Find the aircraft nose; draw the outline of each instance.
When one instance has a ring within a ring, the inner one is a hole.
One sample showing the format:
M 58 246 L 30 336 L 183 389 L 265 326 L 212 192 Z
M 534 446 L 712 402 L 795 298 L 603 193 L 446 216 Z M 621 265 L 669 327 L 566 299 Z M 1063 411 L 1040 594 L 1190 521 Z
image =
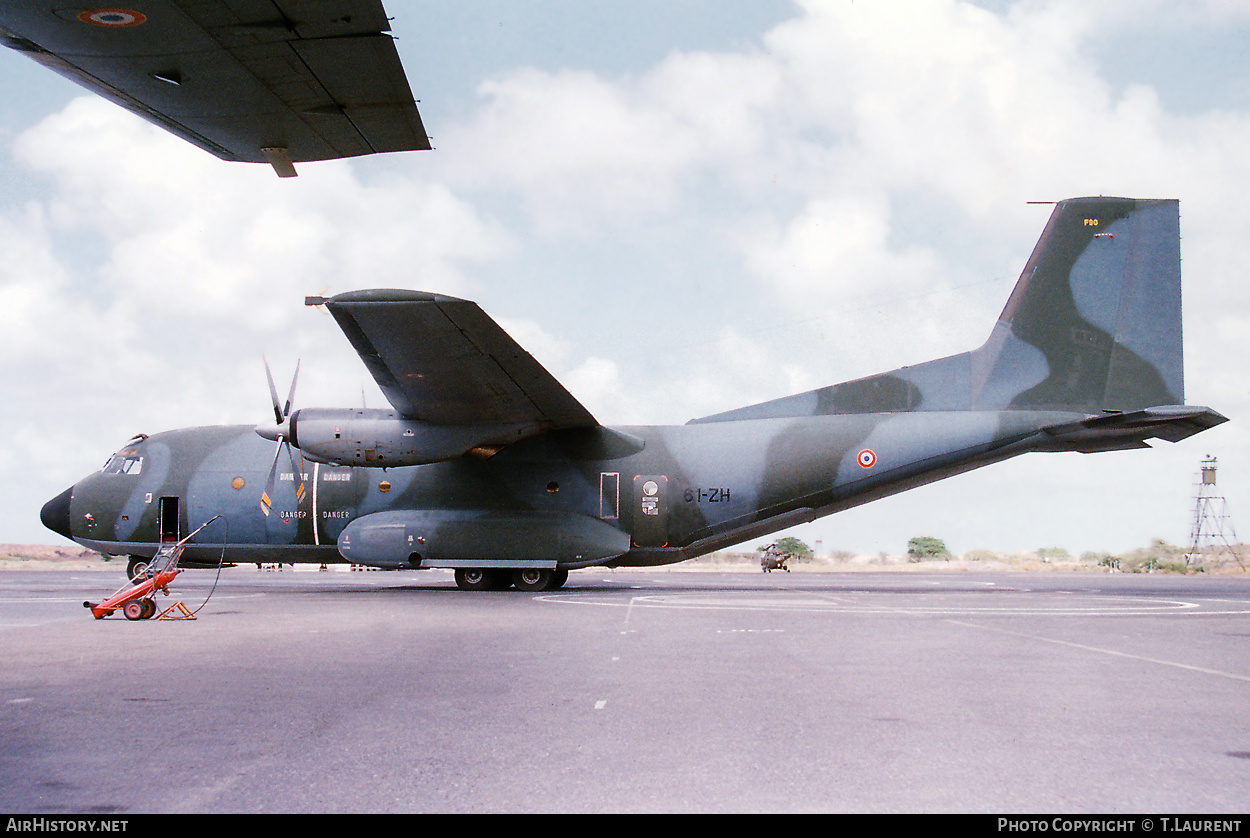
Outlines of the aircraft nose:
M 41 511 L 41 520 L 45 527 L 72 540 L 70 522 L 70 503 L 73 487 L 70 487 L 45 504 Z

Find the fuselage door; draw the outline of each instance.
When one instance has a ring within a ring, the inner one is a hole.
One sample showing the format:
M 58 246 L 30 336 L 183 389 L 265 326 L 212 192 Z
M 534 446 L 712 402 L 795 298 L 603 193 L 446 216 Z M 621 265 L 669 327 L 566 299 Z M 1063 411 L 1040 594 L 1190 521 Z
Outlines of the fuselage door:
M 600 510 L 599 517 L 604 520 L 618 520 L 620 516 L 620 474 L 604 472 L 600 474 Z
M 631 502 L 632 508 L 632 540 L 636 547 L 665 547 L 668 541 L 667 521 L 668 511 L 668 478 L 664 475 L 639 475 L 634 478 Z
M 163 543 L 178 542 L 180 533 L 180 505 L 178 497 L 163 496 L 158 499 L 158 512 L 160 539 Z

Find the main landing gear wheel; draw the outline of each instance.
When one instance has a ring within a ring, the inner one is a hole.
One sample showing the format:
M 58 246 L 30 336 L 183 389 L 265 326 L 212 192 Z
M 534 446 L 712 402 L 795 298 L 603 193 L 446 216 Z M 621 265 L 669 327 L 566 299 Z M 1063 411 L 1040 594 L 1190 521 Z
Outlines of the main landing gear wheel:
M 524 568 L 513 571 L 513 585 L 519 590 L 526 592 L 540 592 L 550 590 L 559 587 L 557 573 L 556 571 L 544 569 Z M 567 578 L 567 571 L 564 576 Z
M 150 563 L 150 559 L 144 557 L 136 556 L 129 559 L 126 570 L 127 576 L 132 582 L 136 582 L 140 581 L 142 576 L 147 569 Z
M 455 584 L 462 590 L 480 591 L 485 590 L 503 590 L 514 585 L 517 589 L 527 592 L 540 592 L 558 589 L 566 583 L 568 576 L 568 570 L 522 569 L 510 572 L 502 569 L 478 568 L 461 568 L 454 571 Z
M 484 590 L 496 590 L 506 586 L 507 577 L 498 571 L 484 568 L 459 568 L 454 571 L 454 576 L 457 586 L 463 590 L 479 591 Z

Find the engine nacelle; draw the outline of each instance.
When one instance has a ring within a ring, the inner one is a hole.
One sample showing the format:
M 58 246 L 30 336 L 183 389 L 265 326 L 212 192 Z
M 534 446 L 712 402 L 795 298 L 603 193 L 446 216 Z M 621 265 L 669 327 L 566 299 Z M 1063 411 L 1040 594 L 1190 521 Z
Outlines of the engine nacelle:
M 602 520 L 571 512 L 528 510 L 404 510 L 373 513 L 354 520 L 340 534 L 337 544 L 340 555 L 353 563 L 381 567 L 505 567 L 566 568 L 596 565 L 626 553 L 630 548 L 630 535 Z
M 457 458 L 474 449 L 480 449 L 487 453 L 534 433 L 536 429 L 530 425 L 436 425 L 402 417 L 392 410 L 307 408 L 294 411 L 289 420 L 290 442 L 312 460 L 333 465 L 387 467 L 419 465 Z

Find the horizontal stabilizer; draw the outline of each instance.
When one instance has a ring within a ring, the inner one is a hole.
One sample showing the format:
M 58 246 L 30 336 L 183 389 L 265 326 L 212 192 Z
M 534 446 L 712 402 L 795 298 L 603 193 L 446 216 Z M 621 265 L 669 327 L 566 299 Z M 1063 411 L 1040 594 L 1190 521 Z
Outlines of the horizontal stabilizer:
M 1112 413 L 1047 428 L 1044 432 L 1059 444 L 1057 450 L 1070 450 L 1093 452 L 1134 447 L 1147 447 L 1144 440 L 1154 438 L 1175 442 L 1228 421 L 1226 417 L 1206 407 L 1175 405 L 1169 405 L 1122 413 Z

